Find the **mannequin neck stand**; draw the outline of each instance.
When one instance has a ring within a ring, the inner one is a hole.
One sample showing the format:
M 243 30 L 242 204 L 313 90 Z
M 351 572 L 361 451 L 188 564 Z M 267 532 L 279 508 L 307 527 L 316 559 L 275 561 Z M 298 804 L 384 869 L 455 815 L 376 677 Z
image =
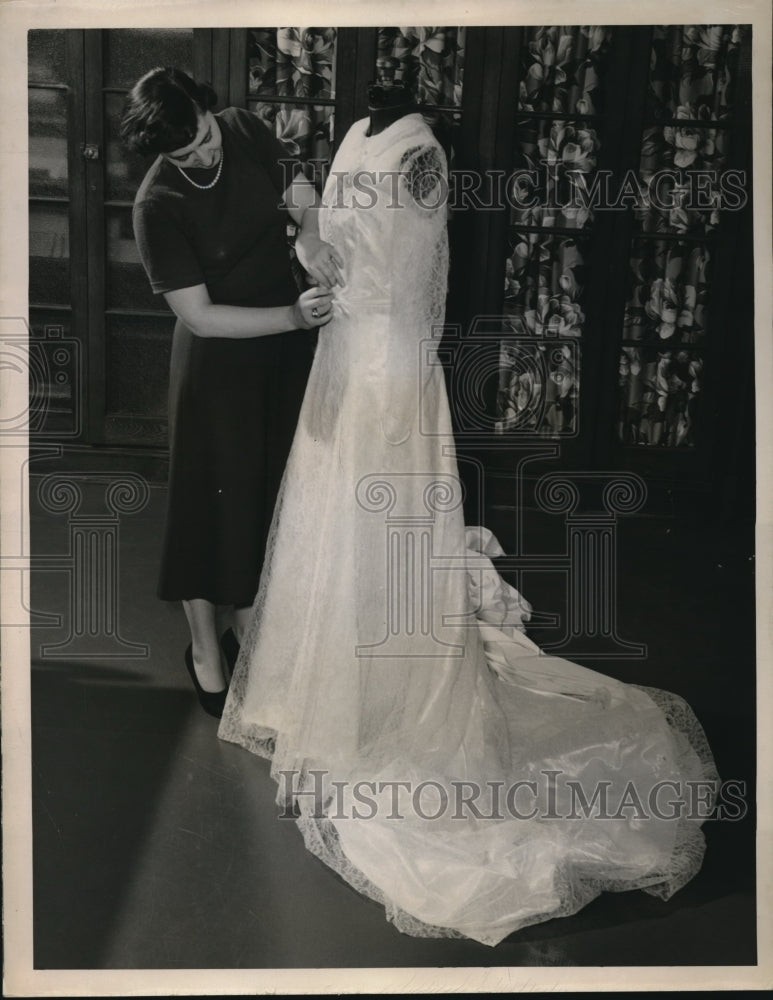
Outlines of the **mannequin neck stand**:
M 416 111 L 415 105 L 411 103 L 406 103 L 393 106 L 380 106 L 369 105 L 369 109 L 370 124 L 367 133 L 368 136 L 375 136 L 403 117 Z

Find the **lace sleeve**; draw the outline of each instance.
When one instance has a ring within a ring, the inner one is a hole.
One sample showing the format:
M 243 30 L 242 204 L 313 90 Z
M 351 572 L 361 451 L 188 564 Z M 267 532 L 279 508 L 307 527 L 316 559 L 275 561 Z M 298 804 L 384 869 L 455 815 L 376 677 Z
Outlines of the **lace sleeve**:
M 405 189 L 409 192 L 411 197 L 420 207 L 431 209 L 440 207 L 444 199 L 447 187 L 446 170 L 442 152 L 437 146 L 416 146 L 406 150 L 401 159 L 400 168 Z

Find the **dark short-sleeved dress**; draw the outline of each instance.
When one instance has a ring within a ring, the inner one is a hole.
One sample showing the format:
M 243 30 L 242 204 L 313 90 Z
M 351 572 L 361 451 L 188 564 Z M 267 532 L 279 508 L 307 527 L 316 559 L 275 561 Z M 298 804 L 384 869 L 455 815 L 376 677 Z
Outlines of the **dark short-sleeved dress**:
M 169 401 L 170 463 L 167 513 L 157 596 L 165 600 L 205 599 L 219 605 L 250 605 L 256 593 L 273 506 L 297 422 L 314 348 L 314 334 L 304 330 L 247 339 L 197 337 L 178 319 L 172 346 Z M 265 307 L 289 305 L 297 298 L 286 235 L 288 216 L 280 197 L 291 181 L 292 164 L 286 151 L 253 113 L 232 107 L 216 115 L 222 134 L 224 161 L 219 181 L 207 191 L 192 186 L 174 165 L 159 157 L 148 172 L 134 201 L 134 227 L 140 255 L 156 294 L 205 283 L 213 303 Z M 216 170 L 187 170 L 196 183 L 209 183 Z

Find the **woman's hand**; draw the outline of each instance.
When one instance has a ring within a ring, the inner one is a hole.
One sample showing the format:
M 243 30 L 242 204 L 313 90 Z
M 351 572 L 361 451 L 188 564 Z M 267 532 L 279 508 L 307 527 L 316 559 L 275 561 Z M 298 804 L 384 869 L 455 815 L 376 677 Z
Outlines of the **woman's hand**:
M 293 312 L 296 322 L 296 327 L 302 329 L 310 329 L 324 325 L 329 322 L 332 316 L 332 293 L 326 288 L 312 287 L 301 294 L 293 306 Z
M 298 259 L 315 284 L 325 288 L 332 288 L 336 285 L 344 286 L 341 270 L 344 266 L 344 260 L 332 245 L 322 240 L 319 234 L 319 218 L 320 198 L 314 186 L 304 176 L 297 176 L 285 192 L 284 199 L 291 217 L 299 227 L 295 243 L 295 248 Z
M 300 262 L 313 281 L 322 287 L 331 288 L 336 285 L 343 286 L 343 277 L 340 269 L 345 265 L 343 259 L 331 244 L 324 241 L 317 236 L 309 233 L 296 242 L 296 252 Z

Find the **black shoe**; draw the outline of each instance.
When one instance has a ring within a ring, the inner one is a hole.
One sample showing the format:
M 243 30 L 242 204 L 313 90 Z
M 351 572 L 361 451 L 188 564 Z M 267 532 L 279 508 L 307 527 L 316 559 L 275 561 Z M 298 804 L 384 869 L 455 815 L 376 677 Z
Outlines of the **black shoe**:
M 232 676 L 239 655 L 240 647 L 232 628 L 229 628 L 222 636 L 220 642 L 221 648 L 225 656 L 227 664 Z
M 192 645 L 189 645 L 185 653 L 185 663 L 195 688 L 199 702 L 204 711 L 216 718 L 220 718 L 224 709 L 228 688 L 226 687 L 220 692 L 208 692 L 203 690 L 197 677 L 194 666 L 192 652 Z

